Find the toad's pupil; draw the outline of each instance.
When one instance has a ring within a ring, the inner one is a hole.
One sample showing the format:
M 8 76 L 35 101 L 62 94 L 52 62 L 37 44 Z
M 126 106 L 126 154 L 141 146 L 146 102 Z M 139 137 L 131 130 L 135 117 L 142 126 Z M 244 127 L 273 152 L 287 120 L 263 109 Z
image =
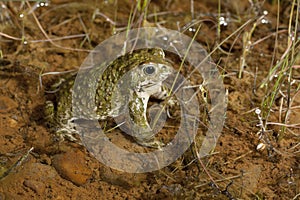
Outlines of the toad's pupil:
M 151 74 L 155 73 L 155 67 L 152 65 L 148 66 L 144 68 L 144 73 L 148 75 L 153 75 Z

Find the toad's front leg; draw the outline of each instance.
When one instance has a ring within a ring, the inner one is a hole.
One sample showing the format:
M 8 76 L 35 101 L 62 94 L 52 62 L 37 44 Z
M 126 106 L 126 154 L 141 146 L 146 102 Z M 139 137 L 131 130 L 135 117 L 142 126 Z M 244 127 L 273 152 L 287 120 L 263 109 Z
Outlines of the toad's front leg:
M 129 111 L 130 117 L 133 122 L 132 133 L 133 131 L 133 136 L 137 142 L 138 143 L 143 146 L 154 148 L 158 148 L 159 149 L 165 145 L 161 142 L 155 140 L 155 133 L 153 129 L 150 126 L 147 119 L 147 107 L 150 96 L 146 93 L 142 94 L 140 93 L 138 94 L 134 92 L 132 98 L 129 102 Z

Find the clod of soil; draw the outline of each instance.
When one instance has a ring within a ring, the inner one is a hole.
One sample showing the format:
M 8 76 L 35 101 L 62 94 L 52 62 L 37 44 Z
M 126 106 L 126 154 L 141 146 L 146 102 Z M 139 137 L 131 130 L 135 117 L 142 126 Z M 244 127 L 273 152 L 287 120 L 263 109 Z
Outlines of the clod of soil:
M 5 96 L 1 96 L 0 99 L 0 112 L 4 113 L 8 112 L 13 109 L 17 107 L 17 103 L 11 99 Z
M 57 171 L 61 176 L 62 177 L 70 181 L 76 185 L 79 186 L 84 184 L 91 178 L 92 172 L 88 167 L 86 163 L 85 162 L 85 156 L 82 152 L 78 151 L 73 151 L 75 152 L 68 152 L 61 154 L 56 155 L 54 156 L 52 161 L 53 165 Z

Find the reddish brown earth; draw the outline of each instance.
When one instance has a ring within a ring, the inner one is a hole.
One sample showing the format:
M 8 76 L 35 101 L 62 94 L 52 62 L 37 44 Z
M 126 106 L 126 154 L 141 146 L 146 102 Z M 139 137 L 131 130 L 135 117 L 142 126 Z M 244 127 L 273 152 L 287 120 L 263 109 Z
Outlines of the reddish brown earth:
M 47 95 L 44 90 L 61 77 L 57 75 L 47 75 L 42 77 L 43 89 L 39 82 L 39 75 L 46 72 L 64 71 L 78 68 L 89 53 L 78 49 L 90 50 L 112 35 L 114 31 L 126 30 L 131 8 L 137 1 L 84 1 L 72 2 L 68 0 L 52 0 L 50 5 L 33 10 L 37 20 L 28 12 L 33 9 L 34 3 L 29 8 L 27 3 L 12 2 L 2 3 L 9 8 L 2 8 L 0 16 L 0 95 L 0 200 L 5 199 L 300 199 L 300 133 L 299 128 L 300 118 L 300 93 L 292 85 L 291 90 L 292 104 L 287 124 L 298 124 L 298 127 L 288 127 L 283 134 L 281 125 L 268 125 L 265 135 L 269 141 L 264 149 L 257 150 L 257 145 L 262 142 L 257 134 L 260 130 L 258 116 L 254 113 L 255 108 L 260 108 L 264 97 L 272 88 L 258 88 L 268 74 L 270 68 L 283 55 L 287 48 L 288 35 L 287 31 L 292 3 L 281 3 L 279 12 L 277 3 L 258 1 L 252 7 L 248 1 L 222 1 L 220 12 L 230 18 L 227 26 L 222 26 L 220 35 L 217 34 L 218 1 L 194 1 L 194 20 L 191 14 L 191 1 L 151 1 L 148 11 L 147 24 L 153 26 L 158 25 L 177 30 L 195 21 L 194 29 L 201 25 L 200 31 L 195 38 L 209 53 L 227 37 L 249 20 L 249 24 L 223 43 L 219 49 L 212 54 L 213 61 L 218 64 L 219 72 L 224 75 L 224 83 L 228 91 L 228 106 L 224 128 L 213 153 L 201 161 L 205 164 L 205 169 L 189 151 L 174 163 L 158 171 L 140 174 L 131 174 L 114 170 L 100 163 L 82 145 L 67 140 L 59 141 L 47 125 L 43 111 Z M 242 79 L 237 77 L 243 49 L 243 35 L 251 30 L 256 19 L 261 16 L 264 10 L 268 11 L 266 24 L 258 23 L 251 37 L 252 44 L 261 40 L 258 44 L 252 45 L 246 57 L 247 66 L 244 70 Z M 283 123 L 279 113 L 286 111 L 286 101 L 281 105 L 282 94 L 278 94 L 267 121 Z M 136 10 L 133 21 L 133 27 L 142 26 L 141 12 Z M 122 142 L 125 138 L 119 129 L 111 138 Z M 292 79 L 299 85 L 300 73 L 299 69 L 294 69 Z M 275 36 L 278 11 L 280 17 L 278 21 L 279 32 L 275 46 Z M 43 31 L 51 38 L 65 38 L 48 43 Z M 67 39 L 64 37 L 87 33 L 89 37 L 79 36 Z M 300 64 L 299 55 L 295 54 L 296 65 Z M 94 16 L 96 9 L 111 20 L 98 14 Z M 185 31 L 184 33 L 192 37 L 195 32 Z M 26 155 L 32 146 L 33 150 Z M 170 121 L 170 125 L 178 123 Z M 24 18 L 19 17 L 24 12 Z

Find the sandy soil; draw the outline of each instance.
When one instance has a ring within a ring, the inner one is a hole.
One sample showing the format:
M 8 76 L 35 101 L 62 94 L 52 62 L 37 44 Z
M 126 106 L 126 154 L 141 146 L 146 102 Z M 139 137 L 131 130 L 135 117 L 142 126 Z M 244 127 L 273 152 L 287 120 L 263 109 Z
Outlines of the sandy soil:
M 114 33 L 126 29 L 133 1 L 90 1 L 53 0 L 49 5 L 36 8 L 16 2 L 5 2 L 0 10 L 0 124 L 0 200 L 5 199 L 294 199 L 300 199 L 300 150 L 299 127 L 289 127 L 283 132 L 282 126 L 269 124 L 265 133 L 260 137 L 259 119 L 254 109 L 261 107 L 265 95 L 271 92 L 274 81 L 269 83 L 269 88 L 259 87 L 268 74 L 270 67 L 279 60 L 288 47 L 288 26 L 291 7 L 291 3 L 280 3 L 280 19 L 277 18 L 277 3 L 257 1 L 252 7 L 248 1 L 222 1 L 221 13 L 227 21 L 226 25 L 221 25 L 220 35 L 217 31 L 218 23 L 218 1 L 194 1 L 192 17 L 190 1 L 165 0 L 161 1 L 152 0 L 148 8 L 147 25 L 164 27 L 182 31 L 189 26 L 184 33 L 192 37 L 200 24 L 201 28 L 195 39 L 209 52 L 220 43 L 220 48 L 211 55 L 223 77 L 224 84 L 228 92 L 228 105 L 225 125 L 216 147 L 211 155 L 200 160 L 205 164 L 205 169 L 192 152 L 196 149 L 189 150 L 171 165 L 160 170 L 148 173 L 134 174 L 117 171 L 102 164 L 96 159 L 79 143 L 59 139 L 47 124 L 44 113 L 45 103 L 51 96 L 46 91 L 51 85 L 59 80 L 63 75 L 42 75 L 43 87 L 39 83 L 39 75 L 47 72 L 77 70 L 89 52 L 80 50 L 91 50 Z M 292 104 L 287 124 L 300 124 L 300 94 L 296 89 L 299 84 L 300 70 L 295 69 L 292 78 L 296 83 L 291 89 Z M 286 92 L 287 87 L 282 86 L 282 93 L 277 94 L 268 119 L 269 122 L 284 123 L 284 113 L 287 107 L 286 100 L 282 97 Z M 238 78 L 240 62 L 246 44 L 243 40 L 253 27 L 254 22 L 258 22 L 250 39 L 252 43 L 245 57 L 247 63 L 242 78 Z M 130 149 L 130 140 L 117 128 L 110 137 L 120 145 Z M 142 12 L 136 10 L 132 26 L 137 27 L 142 25 Z M 234 36 L 223 42 L 228 36 L 238 29 L 249 20 L 248 25 L 238 31 Z M 177 121 L 168 120 L 168 125 L 176 127 Z M 43 32 L 50 38 L 59 38 L 52 42 L 48 41 Z M 299 55 L 295 54 L 296 65 L 300 63 Z M 256 149 L 261 142 L 265 148 Z M 276 23 L 280 31 L 276 37 Z M 260 19 L 266 9 L 269 13 Z M 31 12 L 35 13 L 37 19 L 34 18 Z

